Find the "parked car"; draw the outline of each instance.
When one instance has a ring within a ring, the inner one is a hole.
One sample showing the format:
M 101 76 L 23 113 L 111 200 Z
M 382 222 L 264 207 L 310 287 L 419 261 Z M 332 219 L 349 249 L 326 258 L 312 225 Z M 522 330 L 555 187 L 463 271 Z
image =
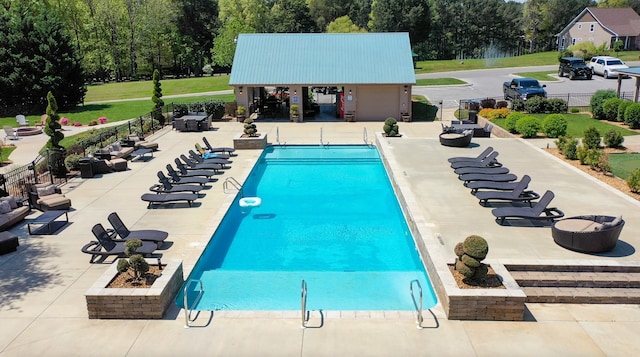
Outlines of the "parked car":
M 558 77 L 563 77 L 567 75 L 571 81 L 572 80 L 580 77 L 588 79 L 591 79 L 593 73 L 590 68 L 582 58 L 576 57 L 564 57 L 560 59 L 560 63 L 558 73 Z
M 537 79 L 529 78 L 515 78 L 511 80 L 513 81 L 503 83 L 503 87 L 504 99 L 507 100 L 511 99 L 512 100 L 518 99 L 524 101 L 534 96 L 540 96 L 545 97 L 548 95 L 544 89 L 545 85 L 540 85 Z
M 616 78 L 618 75 L 618 70 L 623 69 L 629 68 L 623 61 L 617 58 L 609 56 L 596 56 L 591 58 L 591 61 L 589 62 L 589 66 L 594 74 L 602 75 L 606 79 L 611 77 Z

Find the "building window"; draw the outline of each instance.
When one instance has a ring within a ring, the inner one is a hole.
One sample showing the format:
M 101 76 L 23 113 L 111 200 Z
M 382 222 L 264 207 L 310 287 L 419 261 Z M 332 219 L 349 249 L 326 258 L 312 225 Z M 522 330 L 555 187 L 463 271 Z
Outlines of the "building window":
M 574 37 L 571 41 L 571 44 L 574 45 L 576 44 L 576 40 Z
M 565 40 L 567 40 L 563 37 L 562 39 L 561 37 L 561 43 L 560 48 L 563 49 L 564 49 L 565 45 Z
M 593 32 L 594 32 L 595 28 L 595 24 L 590 24 L 590 30 L 588 31 Z

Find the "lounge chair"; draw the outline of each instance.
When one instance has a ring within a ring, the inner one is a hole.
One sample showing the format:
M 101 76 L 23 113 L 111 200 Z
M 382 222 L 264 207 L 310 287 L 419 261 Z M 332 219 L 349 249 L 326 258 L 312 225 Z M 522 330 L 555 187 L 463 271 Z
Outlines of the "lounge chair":
M 469 146 L 472 140 L 473 136 L 473 131 L 460 133 L 450 132 L 444 132 L 439 134 L 439 138 L 440 144 L 444 146 L 455 147 L 465 147 Z
M 108 215 L 108 220 L 113 227 L 118 236 L 123 240 L 135 239 L 139 239 L 143 241 L 148 241 L 155 242 L 159 246 L 161 246 L 168 236 L 168 232 L 157 230 L 136 230 L 132 231 L 128 229 L 119 216 L 115 211 Z
M 496 161 L 496 159 L 499 154 L 497 151 L 494 151 L 480 161 L 462 161 L 451 163 L 451 168 L 456 169 L 466 167 L 499 167 L 503 165 Z
M 186 177 L 200 176 L 210 178 L 215 175 L 216 175 L 216 172 L 211 170 L 189 170 L 185 164 L 180 161 L 181 160 L 177 158 L 173 161 L 176 163 L 176 167 L 179 169 L 180 173 L 181 176 Z
M 469 182 L 478 181 L 483 181 L 504 182 L 508 182 L 517 180 L 517 175 L 509 173 L 507 174 L 469 174 L 459 175 L 459 179 L 465 182 L 465 187 Z
M 19 126 L 22 127 L 28 127 L 29 125 L 29 123 L 24 115 L 16 115 L 16 120 Z
M 564 217 L 564 213 L 555 207 L 548 208 L 549 203 L 553 200 L 555 194 L 551 191 L 546 191 L 539 201 L 532 207 L 502 207 L 493 209 L 492 214 L 496 217 L 496 221 L 501 225 L 503 224 L 506 218 L 514 218 L 536 220 L 548 220 L 552 221 Z
M 5 139 L 14 140 L 18 140 L 19 138 L 16 133 L 16 131 L 13 127 L 9 126 L 4 126 L 3 129 L 5 133 Z
M 166 165 L 170 181 L 175 184 L 198 184 L 204 186 L 211 181 L 207 178 L 198 176 L 182 176 L 169 164 Z
M 500 200 L 516 202 L 525 202 L 532 206 L 531 201 L 540 198 L 540 195 L 533 191 L 525 191 L 525 190 L 532 179 L 528 175 L 524 175 L 521 180 L 512 191 L 484 191 L 476 193 L 476 197 L 480 200 L 479 203 L 483 206 L 485 206 L 489 200 Z
M 92 241 L 85 245 L 81 249 L 82 252 L 91 255 L 90 263 L 93 263 L 96 258 L 101 257 L 105 258 L 108 256 L 124 256 L 126 248 L 125 242 L 113 240 L 113 236 L 117 233 L 106 231 L 102 225 L 99 223 L 93 226 L 92 232 L 98 241 Z M 146 256 L 153 254 L 158 246 L 156 243 L 147 241 L 148 242 L 143 241 L 142 246 L 136 249 L 136 253 Z
M 464 186 L 471 189 L 471 194 L 475 194 L 481 189 L 494 190 L 511 191 L 515 189 L 521 181 L 515 182 L 506 182 L 484 181 L 470 181 L 472 182 L 465 183 Z
M 229 154 L 230 155 L 234 153 L 236 149 L 229 147 L 212 147 L 206 138 L 207 137 L 203 137 L 203 143 L 205 144 L 206 148 L 209 152 L 216 153 L 220 152 Z
M 227 159 L 219 157 L 212 157 L 206 158 L 198 154 L 192 150 L 189 150 L 189 154 L 191 159 L 197 163 L 195 164 L 203 164 L 207 163 L 218 164 L 222 165 L 223 170 L 224 169 L 228 168 L 228 167 L 232 162 Z M 218 154 L 213 154 L 216 155 Z M 226 156 L 228 155 L 223 155 Z
M 209 156 L 212 158 L 216 158 L 229 159 L 231 155 L 218 152 L 214 153 L 202 147 L 199 143 L 195 143 L 195 148 L 198 153 L 203 157 L 205 156 Z
M 459 168 L 454 170 L 454 173 L 458 175 L 471 174 L 505 174 L 509 173 L 509 169 L 505 167 L 465 167 Z
M 181 201 L 186 201 L 191 208 L 193 202 L 198 198 L 198 194 L 188 193 L 160 193 L 158 194 L 146 193 L 141 196 L 141 200 L 148 202 L 147 208 L 151 208 L 155 204 L 157 205 L 169 203 Z
M 173 193 L 186 192 L 197 193 L 205 188 L 199 185 L 187 184 L 173 185 L 165 175 L 161 171 L 157 171 L 157 176 L 160 182 L 160 184 L 153 185 L 150 189 L 153 192 L 158 193 Z
M 223 167 L 221 164 L 207 163 L 198 163 L 191 159 L 190 159 L 183 154 L 181 154 L 180 157 L 185 166 L 188 170 L 197 170 L 201 169 L 208 170 L 212 170 L 217 173 L 220 169 L 221 171 Z
M 452 157 L 447 160 L 451 163 L 462 161 L 475 161 L 479 162 L 487 156 L 493 151 L 493 147 L 489 146 L 482 152 L 477 156 L 475 157 Z

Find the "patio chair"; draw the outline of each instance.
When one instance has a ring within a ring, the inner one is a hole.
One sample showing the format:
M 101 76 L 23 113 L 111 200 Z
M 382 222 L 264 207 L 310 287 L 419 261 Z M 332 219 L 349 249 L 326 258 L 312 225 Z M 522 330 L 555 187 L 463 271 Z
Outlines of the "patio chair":
M 516 202 L 524 202 L 528 203 L 530 207 L 532 206 L 531 201 L 540 198 L 540 195 L 533 191 L 525 191 L 525 190 L 532 179 L 528 175 L 524 175 L 521 180 L 512 191 L 485 191 L 476 193 L 476 197 L 480 200 L 479 203 L 483 206 L 485 206 L 489 200 L 500 200 Z
M 117 233 L 105 230 L 101 223 L 99 223 L 93 226 L 92 231 L 97 240 L 84 245 L 81 249 L 82 252 L 91 255 L 90 263 L 94 262 L 96 258 L 100 257 L 105 258 L 109 256 L 124 256 L 126 248 L 125 242 L 113 240 L 113 236 Z M 136 253 L 146 256 L 153 254 L 158 246 L 155 242 L 143 242 L 142 241 L 142 246 L 136 249 Z
M 493 151 L 493 147 L 489 146 L 482 152 L 477 156 L 475 157 L 452 157 L 448 159 L 448 162 L 452 163 L 462 161 L 475 161 L 479 162 L 487 156 Z
M 196 164 L 202 164 L 209 163 L 218 164 L 222 165 L 223 170 L 224 169 L 228 168 L 227 164 L 228 165 L 232 163 L 232 162 L 224 158 L 213 157 L 207 158 L 204 157 L 198 154 L 192 150 L 189 150 L 189 155 L 192 160 L 196 162 Z M 216 155 L 218 154 L 213 154 Z
M 450 132 L 444 132 L 439 134 L 439 138 L 440 144 L 444 146 L 455 147 L 466 147 L 470 145 L 473 135 L 473 131 L 460 133 Z
M 184 120 L 180 118 L 175 118 L 173 121 L 173 128 L 177 131 L 186 131 L 186 125 Z
M 213 170 L 214 172 L 218 172 L 224 167 L 220 164 L 208 163 L 198 163 L 187 157 L 183 154 L 181 154 L 180 157 L 185 166 L 188 170 L 198 170 L 202 169 L 207 170 Z
M 148 202 L 147 208 L 152 208 L 154 204 L 157 205 L 176 202 L 181 201 L 186 201 L 191 208 L 193 202 L 198 198 L 198 194 L 188 193 L 164 193 L 156 194 L 146 193 L 141 196 L 141 200 Z
M 203 143 L 205 144 L 206 148 L 209 152 L 216 153 L 220 152 L 229 154 L 230 155 L 234 153 L 236 149 L 229 147 L 212 147 L 206 138 L 207 137 L 203 137 Z
M 14 140 L 18 140 L 19 138 L 16 133 L 16 131 L 13 127 L 9 126 L 5 126 L 3 127 L 5 134 L 5 139 Z
M 492 213 L 496 218 L 498 224 L 502 225 L 507 218 L 512 218 L 536 220 L 545 220 L 552 221 L 564 217 L 564 213 L 555 207 L 548 207 L 549 203 L 554 199 L 554 192 L 547 190 L 540 200 L 531 207 L 502 207 L 493 209 Z
M 208 182 L 212 182 L 208 178 L 204 177 L 194 176 L 182 176 L 169 164 L 166 165 L 169 176 L 169 180 L 173 183 L 178 184 L 198 184 L 204 187 Z
M 207 157 L 214 158 L 228 159 L 232 156 L 229 154 L 220 153 L 223 151 L 217 152 L 212 152 L 207 149 L 203 148 L 200 144 L 196 142 L 195 144 L 195 148 L 196 150 L 200 155 L 201 156 L 206 159 Z
M 471 189 L 471 194 L 475 194 L 481 189 L 493 190 L 510 191 L 514 190 L 520 183 L 520 181 L 516 182 L 507 182 L 485 181 L 472 181 L 464 184 L 464 186 Z
M 456 169 L 466 167 L 500 167 L 503 165 L 496 160 L 496 159 L 499 154 L 497 151 L 494 151 L 480 161 L 462 161 L 451 163 L 451 168 Z
M 150 241 L 156 243 L 159 248 L 168 237 L 168 233 L 164 231 L 156 230 L 136 230 L 132 231 L 128 229 L 119 216 L 116 212 L 112 212 L 112 213 L 108 215 L 108 220 L 112 226 L 117 235 L 123 240 L 135 239 L 139 239 L 143 241 Z
M 179 158 L 176 158 L 174 161 L 182 177 L 191 177 L 198 176 L 210 178 L 217 174 L 215 171 L 209 170 L 189 170 L 185 164 L 181 162 Z
M 25 116 L 23 115 L 16 115 L 16 120 L 19 126 L 21 127 L 25 126 L 29 126 L 29 124 Z
M 465 187 L 469 182 L 480 181 L 505 182 L 509 182 L 517 180 L 517 175 L 509 173 L 507 174 L 469 174 L 459 175 L 458 178 L 462 181 L 464 181 Z
M 161 184 L 154 185 L 149 189 L 153 192 L 158 193 L 171 193 L 186 192 L 197 193 L 205 188 L 199 185 L 187 184 L 173 185 L 165 175 L 161 171 L 157 171 L 157 175 Z
M 454 173 L 458 175 L 471 174 L 505 174 L 509 173 L 509 169 L 505 167 L 465 167 L 459 168 L 454 170 Z

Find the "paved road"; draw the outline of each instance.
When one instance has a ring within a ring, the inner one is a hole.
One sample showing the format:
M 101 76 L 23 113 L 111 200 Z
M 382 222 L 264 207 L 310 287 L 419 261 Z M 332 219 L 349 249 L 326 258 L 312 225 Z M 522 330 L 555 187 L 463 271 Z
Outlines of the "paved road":
M 466 99 L 489 97 L 499 97 L 503 96 L 502 87 L 503 82 L 511 80 L 515 73 L 546 71 L 556 71 L 558 66 L 550 65 L 548 66 L 490 69 L 422 74 L 416 75 L 417 78 L 457 78 L 468 83 L 467 85 L 455 86 L 415 86 L 412 93 L 424 95 L 433 103 L 438 103 L 442 100 L 444 108 L 457 108 L 459 100 Z M 566 78 L 562 78 L 558 81 L 545 82 L 548 94 L 587 93 L 592 93 L 600 89 L 617 89 L 617 79 L 605 79 L 599 76 L 594 76 L 592 80 L 575 80 L 571 81 Z M 634 79 L 623 79 L 621 89 L 624 92 L 634 93 Z M 640 65 L 640 62 L 632 62 L 630 66 Z

